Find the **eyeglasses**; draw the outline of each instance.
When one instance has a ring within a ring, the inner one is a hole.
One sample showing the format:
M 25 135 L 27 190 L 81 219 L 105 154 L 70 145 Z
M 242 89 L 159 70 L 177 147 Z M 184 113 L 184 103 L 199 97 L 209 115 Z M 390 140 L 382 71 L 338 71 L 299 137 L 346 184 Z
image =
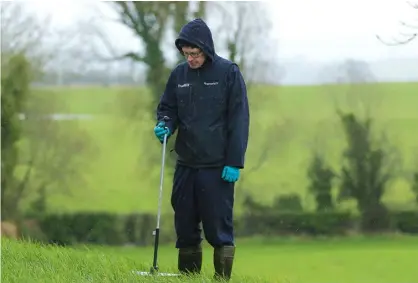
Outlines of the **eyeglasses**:
M 202 51 L 198 51 L 200 52 L 191 52 L 189 53 L 183 52 L 183 56 L 187 59 L 190 55 L 193 58 L 198 58 L 202 53 Z

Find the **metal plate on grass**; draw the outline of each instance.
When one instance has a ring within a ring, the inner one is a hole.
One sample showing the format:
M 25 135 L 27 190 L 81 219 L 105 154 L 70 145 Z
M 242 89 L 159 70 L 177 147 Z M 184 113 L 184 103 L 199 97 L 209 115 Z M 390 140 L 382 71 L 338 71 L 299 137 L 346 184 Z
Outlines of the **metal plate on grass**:
M 141 271 L 131 271 L 135 274 L 142 276 L 156 276 L 171 277 L 180 276 L 180 274 L 170 273 L 166 273 L 158 272 L 153 274 L 149 272 Z

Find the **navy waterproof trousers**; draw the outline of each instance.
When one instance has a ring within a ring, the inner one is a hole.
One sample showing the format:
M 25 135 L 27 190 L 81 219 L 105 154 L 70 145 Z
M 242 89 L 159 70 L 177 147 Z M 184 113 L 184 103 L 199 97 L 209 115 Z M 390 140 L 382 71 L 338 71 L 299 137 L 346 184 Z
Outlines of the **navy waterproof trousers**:
M 174 210 L 175 231 L 177 235 L 176 248 L 184 248 L 197 246 L 202 242 L 200 223 L 202 224 L 204 235 L 208 243 L 214 248 L 234 245 L 233 224 L 234 183 L 228 183 L 221 178 L 223 167 L 211 168 L 192 168 L 180 165 L 177 165 L 174 173 L 173 188 L 171 199 L 171 203 Z

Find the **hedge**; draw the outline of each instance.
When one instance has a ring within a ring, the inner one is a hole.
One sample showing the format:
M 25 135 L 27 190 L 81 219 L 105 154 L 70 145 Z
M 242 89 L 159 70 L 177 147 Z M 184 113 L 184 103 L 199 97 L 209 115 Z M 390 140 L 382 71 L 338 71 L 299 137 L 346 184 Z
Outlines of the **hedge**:
M 49 243 L 61 245 L 67 245 L 88 243 L 92 244 L 111 245 L 133 244 L 142 246 L 151 244 L 153 241 L 153 231 L 155 230 L 156 222 L 155 216 L 150 214 L 138 214 L 120 215 L 108 213 L 77 213 L 73 214 L 58 214 L 46 215 L 35 220 L 42 235 L 31 235 L 30 230 L 26 228 L 27 237 L 35 237 L 35 240 L 40 240 L 45 241 L 46 238 Z M 167 242 L 173 239 L 173 229 L 168 227 L 162 230 L 167 232 L 161 235 L 161 242 Z M 165 221 L 168 225 L 170 222 Z
M 61 245 L 86 244 L 115 245 L 124 245 L 128 244 L 139 245 L 151 245 L 153 241 L 153 233 L 156 223 L 156 215 L 148 214 L 141 214 L 119 215 L 107 213 L 78 213 L 72 214 L 46 215 L 37 219 L 30 219 L 31 223 L 37 222 L 37 231 L 42 231 L 42 235 L 31 233 L 32 228 L 24 227 L 23 231 L 26 231 L 24 236 Z M 309 212 L 283 212 L 272 211 L 266 212 L 248 213 L 235 218 L 235 232 L 237 237 L 295 235 L 314 236 L 325 235 L 329 236 L 344 235 L 357 230 L 360 225 L 360 219 L 347 212 L 325 212 L 321 213 Z M 390 213 L 390 226 L 387 230 L 403 233 L 418 234 L 418 211 L 395 211 Z M 173 214 L 162 215 L 160 241 L 162 243 L 173 243 L 175 239 L 173 223 Z
M 240 218 L 237 224 L 237 234 L 241 236 L 266 235 L 267 236 L 294 235 L 308 235 L 312 236 L 325 235 L 341 235 L 353 229 L 356 222 L 354 217 L 349 213 L 340 212 L 316 213 L 309 213 L 305 212 L 295 213 L 288 212 L 284 213 L 279 213 L 272 211 L 273 212 L 251 214 L 247 214 Z
M 418 211 L 396 211 L 391 213 L 391 222 L 394 230 L 400 232 L 400 233 L 411 234 L 418 234 Z

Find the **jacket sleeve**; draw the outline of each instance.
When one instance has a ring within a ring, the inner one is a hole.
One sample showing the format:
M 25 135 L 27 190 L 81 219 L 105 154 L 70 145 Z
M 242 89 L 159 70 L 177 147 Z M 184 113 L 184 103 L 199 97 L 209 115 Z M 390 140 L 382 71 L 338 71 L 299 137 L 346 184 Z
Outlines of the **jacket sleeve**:
M 171 134 L 174 134 L 177 128 L 178 115 L 177 106 L 177 100 L 175 90 L 176 88 L 175 71 L 176 70 L 172 71 L 166 84 L 164 92 L 161 97 L 156 111 L 157 123 L 163 120 L 166 115 L 170 120 L 165 122 L 167 127 L 170 129 Z
M 242 75 L 237 65 L 235 63 L 228 73 L 228 87 L 229 91 L 228 100 L 228 112 L 227 116 L 228 128 L 227 140 L 226 163 L 225 165 L 230 166 L 237 167 L 241 169 L 244 168 L 245 156 L 247 148 L 249 133 L 249 109 L 246 85 Z

